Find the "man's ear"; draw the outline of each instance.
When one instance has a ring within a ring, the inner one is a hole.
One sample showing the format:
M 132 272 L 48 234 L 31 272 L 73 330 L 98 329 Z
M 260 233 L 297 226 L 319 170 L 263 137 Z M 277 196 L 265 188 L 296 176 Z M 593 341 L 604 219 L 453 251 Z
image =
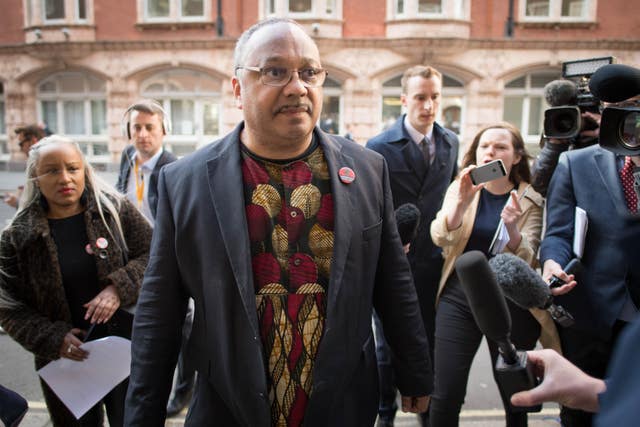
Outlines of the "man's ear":
M 233 76 L 231 82 L 232 84 L 234 97 L 236 101 L 236 105 L 238 109 L 242 109 L 242 91 L 240 81 L 238 77 L 237 76 Z

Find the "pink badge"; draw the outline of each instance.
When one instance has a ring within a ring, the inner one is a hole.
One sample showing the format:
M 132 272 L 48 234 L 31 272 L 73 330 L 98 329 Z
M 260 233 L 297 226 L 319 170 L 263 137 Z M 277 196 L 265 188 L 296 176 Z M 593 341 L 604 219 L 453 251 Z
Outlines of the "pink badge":
M 85 245 L 85 250 L 89 255 L 93 255 L 93 251 L 90 243 L 87 243 L 86 247 Z
M 108 246 L 108 242 L 105 238 L 101 237 L 99 237 L 96 241 L 96 246 L 101 249 L 106 249 Z
M 351 168 L 345 167 L 341 167 L 343 168 L 340 168 L 338 173 L 340 179 L 343 183 L 348 184 L 352 183 L 355 179 L 355 173 Z

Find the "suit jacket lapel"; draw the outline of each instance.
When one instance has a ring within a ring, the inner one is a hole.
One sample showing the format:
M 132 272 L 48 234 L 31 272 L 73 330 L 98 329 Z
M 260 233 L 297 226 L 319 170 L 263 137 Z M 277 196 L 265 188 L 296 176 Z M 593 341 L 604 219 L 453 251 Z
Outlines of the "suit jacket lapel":
M 259 333 L 254 289 L 252 273 L 248 229 L 245 211 L 239 142 L 240 129 L 244 126 L 241 124 L 229 135 L 213 146 L 215 154 L 207 163 L 207 167 L 210 195 L 212 199 L 220 232 L 226 249 L 228 260 L 233 272 L 245 310 L 256 335 Z
M 607 151 L 600 150 L 595 153 L 593 158 L 598 172 L 603 183 L 617 210 L 628 215 L 628 210 L 617 168 L 615 155 Z
M 329 292 L 327 304 L 327 319 L 331 319 L 330 309 L 336 306 L 335 302 L 339 294 L 343 278 L 346 260 L 349 252 L 352 230 L 350 216 L 354 214 L 351 193 L 351 188 L 358 185 L 357 172 L 352 158 L 343 154 L 337 145 L 321 132 L 317 132 L 328 166 L 329 174 L 331 181 L 332 196 L 334 201 L 334 246 L 330 277 Z M 339 178 L 339 170 L 343 167 L 348 167 L 355 171 L 356 178 L 352 184 L 344 184 Z

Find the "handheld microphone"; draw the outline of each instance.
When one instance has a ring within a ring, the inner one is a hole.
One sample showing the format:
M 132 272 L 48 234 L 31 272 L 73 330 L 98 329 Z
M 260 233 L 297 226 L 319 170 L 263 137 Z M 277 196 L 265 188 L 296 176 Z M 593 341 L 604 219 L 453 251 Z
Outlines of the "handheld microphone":
M 544 90 L 544 96 L 547 103 L 552 107 L 571 105 L 577 105 L 578 88 L 576 84 L 569 80 L 553 80 L 545 85 Z
M 617 103 L 628 99 L 640 94 L 640 70 L 623 64 L 608 64 L 597 69 L 589 81 L 589 86 L 591 93 L 604 102 Z
M 406 203 L 399 206 L 395 211 L 395 216 L 399 234 L 403 245 L 407 245 L 416 237 L 420 221 L 420 212 L 416 205 L 410 203 Z
M 479 328 L 487 338 L 497 343 L 500 354 L 496 363 L 496 376 L 504 394 L 510 398 L 514 393 L 535 387 L 538 383 L 532 366 L 528 361 L 526 352 L 516 350 L 510 340 L 511 324 L 511 319 L 504 296 L 496 281 L 495 277 L 484 254 L 479 251 L 471 251 L 463 254 L 456 260 L 455 267 L 458 277 L 467 297 L 475 320 Z M 511 406 L 511 410 L 523 412 L 537 412 L 541 410 L 542 404 L 530 407 L 517 407 Z
M 555 321 L 565 328 L 575 324 L 573 316 L 561 306 L 555 304 L 549 286 L 536 271 L 531 268 L 524 260 L 512 254 L 502 253 L 491 259 L 488 263 L 495 274 L 498 285 L 502 290 L 507 298 L 523 309 L 538 308 L 547 310 Z M 574 272 L 579 262 L 575 259 L 566 266 Z M 566 270 L 568 274 L 572 273 Z

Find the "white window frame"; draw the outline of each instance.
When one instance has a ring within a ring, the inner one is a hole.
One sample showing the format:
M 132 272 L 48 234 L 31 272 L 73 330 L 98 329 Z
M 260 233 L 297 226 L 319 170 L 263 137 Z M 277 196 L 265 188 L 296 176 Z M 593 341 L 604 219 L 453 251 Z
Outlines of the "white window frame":
M 289 0 L 273 0 L 275 12 L 271 12 L 269 8 L 271 0 L 259 0 L 260 4 L 260 8 L 263 12 L 265 17 L 272 17 L 276 16 L 283 17 L 288 17 L 294 19 L 341 19 L 342 15 L 342 6 L 343 0 L 311 0 L 312 4 L 312 8 L 311 12 L 289 12 Z M 333 4 L 333 9 L 332 13 L 327 13 L 326 10 L 328 4 Z
M 419 0 L 391 0 L 387 0 L 387 9 L 390 15 L 388 19 L 412 19 L 416 18 L 427 19 L 445 19 L 468 20 L 470 15 L 469 0 L 441 0 L 441 12 L 437 13 L 423 12 L 419 12 Z M 398 2 L 403 1 L 403 13 L 398 13 Z
M 181 22 L 198 22 L 209 21 L 211 16 L 211 1 L 207 0 L 203 0 L 203 15 L 199 16 L 182 16 L 182 0 L 169 0 L 169 15 L 165 17 L 150 17 L 148 14 L 148 6 L 149 2 L 154 0 L 138 0 L 138 6 L 140 11 L 139 15 L 143 18 L 140 21 L 148 23 Z
M 107 98 L 106 93 L 106 82 L 104 82 L 104 91 L 92 91 L 89 86 L 89 74 L 82 72 L 74 71 L 55 73 L 38 82 L 36 86 L 37 106 L 37 114 L 39 122 L 44 122 L 44 116 L 41 102 L 56 102 L 57 121 L 55 124 L 48 123 L 49 127 L 53 128 L 56 133 L 64 135 L 76 141 L 83 148 L 88 160 L 93 163 L 108 163 L 112 161 L 109 152 L 99 155 L 95 155 L 94 144 L 108 145 L 109 141 L 108 132 L 108 127 L 107 108 L 105 108 L 105 126 L 104 133 L 96 135 L 92 134 L 92 130 L 91 101 L 103 101 L 106 103 Z M 83 101 L 83 112 L 85 129 L 83 134 L 71 134 L 65 130 L 64 101 Z M 83 84 L 84 88 L 83 92 L 64 92 L 60 90 L 58 79 L 69 75 L 83 79 Z M 41 92 L 39 87 L 43 84 L 51 81 L 55 82 L 56 88 L 55 92 Z M 94 76 L 91 77 L 102 80 Z
M 170 152 L 175 147 L 193 145 L 196 149 L 222 136 L 223 116 L 222 92 L 201 89 L 197 87 L 193 90 L 185 90 L 173 91 L 169 89 L 169 85 L 180 87 L 179 83 L 171 80 L 171 72 L 186 71 L 196 74 L 201 78 L 216 79 L 204 73 L 183 68 L 178 68 L 161 71 L 147 78 L 141 85 L 141 93 L 142 97 L 156 100 L 161 103 L 170 121 L 172 114 L 171 101 L 181 101 L 186 100 L 194 102 L 193 120 L 194 126 L 194 131 L 192 135 L 186 135 L 168 134 L 164 140 Z M 203 112 L 205 103 L 213 103 L 218 105 L 218 134 L 204 134 Z M 161 84 L 162 90 L 149 90 L 150 85 Z
M 4 82 L 0 81 L 0 105 L 2 105 L 0 113 L 2 115 L 0 118 L 0 122 L 4 125 L 4 129 L 0 129 L 0 148 L 0 156 L 0 160 L 8 160 L 10 156 L 10 151 L 8 145 L 8 132 L 6 126 L 6 107 L 4 86 Z
M 503 91 L 503 107 L 505 98 L 522 98 L 522 110 L 519 129 L 526 143 L 531 144 L 539 143 L 540 133 L 533 134 L 529 133 L 529 120 L 531 112 L 531 98 L 542 99 L 542 104 L 543 109 L 549 108 L 544 99 L 544 87 L 532 87 L 531 80 L 533 75 L 548 75 L 550 80 L 560 78 L 560 72 L 553 70 L 541 70 L 531 72 L 512 78 L 505 82 L 505 87 Z M 525 81 L 524 87 L 516 88 L 508 88 L 506 85 L 511 82 L 524 77 Z M 504 106 L 502 116 L 504 119 Z M 539 127 L 542 129 L 542 122 Z
M 597 0 L 574 0 L 583 2 L 583 16 L 562 16 L 562 0 L 537 0 L 548 2 L 549 6 L 549 14 L 546 16 L 531 16 L 527 15 L 528 1 L 534 1 L 532 0 L 520 0 L 519 20 L 523 22 L 595 22 L 597 9 Z

